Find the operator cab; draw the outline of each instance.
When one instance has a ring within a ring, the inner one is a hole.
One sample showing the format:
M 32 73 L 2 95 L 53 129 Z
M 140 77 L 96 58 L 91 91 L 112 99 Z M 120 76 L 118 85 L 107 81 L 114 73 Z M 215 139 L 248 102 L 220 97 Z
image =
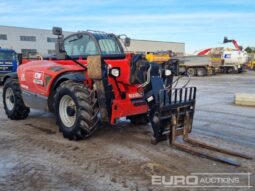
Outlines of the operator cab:
M 58 36 L 58 41 L 56 44 L 56 59 L 65 59 L 67 56 L 73 59 L 81 58 L 85 59 L 89 56 L 97 55 L 101 55 L 102 58 L 112 58 L 110 59 L 119 58 L 124 58 L 125 54 L 121 42 L 120 44 L 121 36 L 117 36 L 113 34 L 97 31 L 84 31 L 78 32 L 64 38 L 62 33 L 62 29 L 57 27 L 53 27 L 53 34 Z M 130 40 L 126 35 L 123 41 L 124 46 L 128 46 L 130 44 Z

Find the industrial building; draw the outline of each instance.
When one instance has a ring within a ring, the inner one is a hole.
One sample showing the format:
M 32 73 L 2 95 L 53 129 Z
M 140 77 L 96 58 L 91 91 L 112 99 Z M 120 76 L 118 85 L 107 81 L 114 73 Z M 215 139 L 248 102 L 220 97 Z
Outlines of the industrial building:
M 155 41 L 149 40 L 143 40 L 131 39 L 131 42 L 130 47 L 127 47 L 127 51 L 136 52 L 153 52 L 170 50 L 173 52 L 174 52 L 179 55 L 184 55 L 185 51 L 185 45 L 184 43 L 176 42 Z
M 55 47 L 55 43 L 57 39 L 56 36 L 53 35 L 51 30 L 40 29 L 26 28 L 20 27 L 4 26 L 0 26 L 0 47 L 13 49 L 18 53 L 26 54 L 29 53 L 33 53 L 37 52 L 42 55 L 50 54 L 54 53 Z M 72 33 L 70 32 L 64 32 L 64 35 L 68 35 Z
M 8 26 L 0 26 L 0 47 L 5 48 L 10 48 L 15 50 L 16 52 L 24 54 L 31 53 L 38 53 L 42 55 L 53 54 L 55 48 L 56 36 L 53 35 L 51 30 L 41 29 L 28 28 Z M 126 51 L 131 52 L 152 52 L 166 50 L 171 50 L 179 55 L 183 55 L 185 51 L 185 43 L 171 42 L 158 41 L 142 40 L 138 40 L 132 39 L 130 46 L 126 48 Z M 74 33 L 72 32 L 62 32 L 65 36 Z

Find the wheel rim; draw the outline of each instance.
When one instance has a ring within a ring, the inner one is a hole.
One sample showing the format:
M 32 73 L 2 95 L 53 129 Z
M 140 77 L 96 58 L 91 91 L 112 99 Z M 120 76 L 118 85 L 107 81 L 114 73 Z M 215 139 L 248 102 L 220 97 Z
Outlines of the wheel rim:
M 187 75 L 194 76 L 195 74 L 195 70 L 193 69 L 188 69 L 187 73 L 189 74 Z
M 15 98 L 14 93 L 12 89 L 13 88 L 7 88 L 6 92 L 5 97 L 6 106 L 9 111 L 12 111 L 14 108 L 15 102 Z
M 197 75 L 200 76 L 205 76 L 205 70 L 204 69 L 200 69 L 198 70 L 197 71 Z
M 76 118 L 76 106 L 74 100 L 68 95 L 66 95 L 61 98 L 59 106 L 59 112 L 62 123 L 67 127 L 70 128 L 75 124 Z

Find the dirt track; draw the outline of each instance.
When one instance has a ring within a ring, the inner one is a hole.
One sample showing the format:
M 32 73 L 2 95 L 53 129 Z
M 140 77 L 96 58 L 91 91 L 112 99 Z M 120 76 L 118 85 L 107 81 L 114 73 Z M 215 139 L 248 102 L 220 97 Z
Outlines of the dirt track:
M 151 175 L 189 175 L 194 172 L 241 173 L 255 173 L 255 160 L 250 161 L 239 159 L 242 163 L 242 167 L 235 167 L 204 159 L 170 148 L 165 141 L 155 146 L 150 144 L 150 138 L 151 130 L 149 126 L 133 126 L 123 120 L 118 126 L 109 128 L 102 128 L 92 137 L 85 141 L 74 142 L 64 139 L 57 129 L 53 115 L 33 110 L 27 120 L 19 121 L 11 121 L 6 118 L 3 110 L 1 94 L 0 107 L 0 190 L 32 190 L 69 190 L 85 190 L 89 191 L 98 190 L 106 191 L 117 190 L 170 190 L 161 186 L 151 187 Z M 198 86 L 198 94 L 196 111 L 192 135 L 196 137 L 216 145 L 243 152 L 255 157 L 255 108 L 234 106 L 233 101 L 234 92 L 255 93 L 255 72 L 250 72 L 245 74 L 231 75 L 221 75 L 203 78 L 193 78 L 191 84 Z M 176 188 L 176 190 L 192 190 L 188 188 Z M 254 187 L 255 179 L 253 174 L 251 178 Z M 205 187 L 198 190 L 207 190 Z M 238 190 L 245 190 L 244 187 Z

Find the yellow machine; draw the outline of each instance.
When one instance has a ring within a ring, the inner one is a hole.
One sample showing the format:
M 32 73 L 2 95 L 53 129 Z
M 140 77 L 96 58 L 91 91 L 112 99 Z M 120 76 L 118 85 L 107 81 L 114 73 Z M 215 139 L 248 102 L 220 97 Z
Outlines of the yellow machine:
M 252 70 L 255 70 L 255 60 L 251 60 L 248 65 L 248 68 Z
M 171 59 L 169 54 L 167 53 L 146 53 L 145 58 L 150 62 L 155 62 L 159 64 L 163 64 L 165 62 L 169 61 Z
M 173 53 L 170 51 L 164 51 L 160 52 L 148 52 L 145 54 L 144 55 L 146 60 L 150 62 L 154 62 L 158 64 L 159 64 L 162 69 L 175 71 L 174 75 L 177 76 L 179 75 L 179 59 L 173 58 Z

